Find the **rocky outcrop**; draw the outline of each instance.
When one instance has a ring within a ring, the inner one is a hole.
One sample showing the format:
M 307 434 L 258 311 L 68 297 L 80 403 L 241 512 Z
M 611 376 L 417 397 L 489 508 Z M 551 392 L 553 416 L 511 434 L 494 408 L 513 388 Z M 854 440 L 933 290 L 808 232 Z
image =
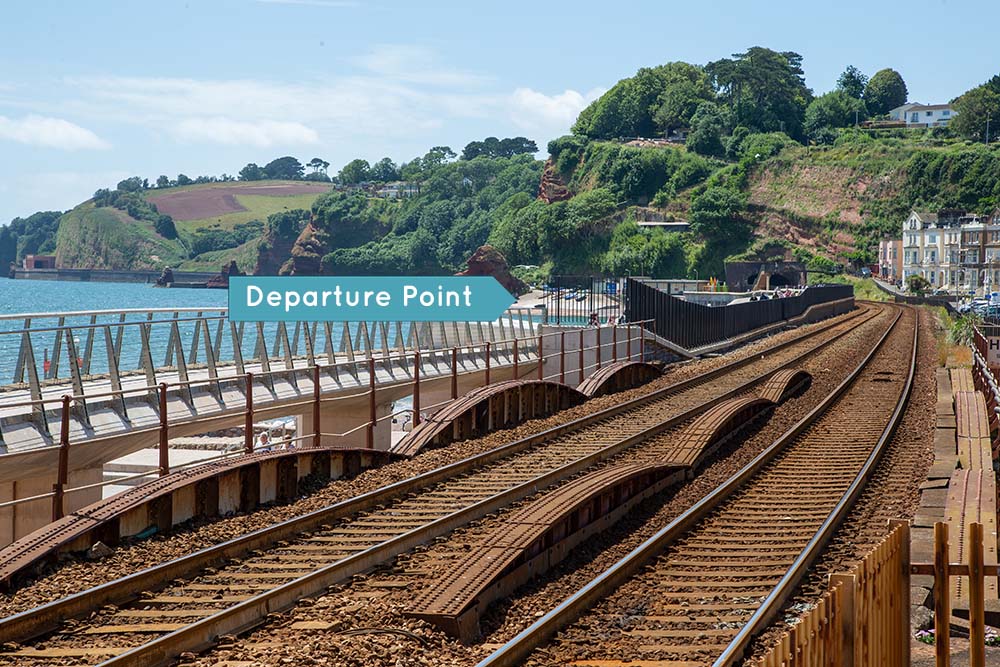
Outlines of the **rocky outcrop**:
M 281 275 L 311 276 L 320 274 L 322 258 L 330 251 L 328 247 L 328 234 L 310 222 L 302 231 L 291 250 L 289 259 L 281 269 Z
M 497 249 L 490 245 L 483 245 L 477 249 L 467 261 L 467 270 L 455 274 L 459 276 L 494 276 L 502 286 L 514 296 L 518 296 L 527 292 L 529 288 L 524 282 L 510 273 L 509 266 L 506 259 Z
M 553 163 L 550 158 L 546 163 L 543 171 L 538 194 L 538 199 L 550 204 L 554 202 L 569 200 L 573 196 L 560 176 L 556 171 Z
M 281 238 L 268 232 L 262 240 L 258 249 L 257 260 L 253 270 L 253 275 L 277 276 L 288 258 L 294 246 L 295 240 Z
M 168 266 L 163 269 L 160 276 L 156 281 L 155 285 L 160 287 L 164 287 L 174 282 L 174 277 L 172 269 Z
M 219 275 L 211 278 L 206 282 L 206 287 L 211 288 L 217 288 L 226 289 L 229 285 L 229 278 L 233 276 L 239 276 L 243 275 L 237 265 L 235 260 L 231 260 L 229 264 L 223 268 Z

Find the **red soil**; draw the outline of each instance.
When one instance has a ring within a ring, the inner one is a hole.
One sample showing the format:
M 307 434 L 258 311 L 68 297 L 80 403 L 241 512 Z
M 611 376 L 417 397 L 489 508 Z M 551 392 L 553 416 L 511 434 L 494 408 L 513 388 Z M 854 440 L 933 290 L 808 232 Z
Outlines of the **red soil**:
M 223 184 L 187 190 L 148 195 L 147 199 L 156 206 L 159 212 L 170 216 L 178 221 L 197 220 L 247 210 L 237 200 L 235 195 L 289 196 L 304 194 L 317 194 L 329 191 L 332 186 L 322 183 L 281 183 L 266 185 L 241 185 Z

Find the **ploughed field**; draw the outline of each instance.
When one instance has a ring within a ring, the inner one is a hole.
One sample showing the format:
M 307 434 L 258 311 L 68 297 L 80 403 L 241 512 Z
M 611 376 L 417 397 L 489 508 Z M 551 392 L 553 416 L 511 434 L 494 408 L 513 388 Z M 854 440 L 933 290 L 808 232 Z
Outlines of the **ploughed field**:
M 284 197 L 297 195 L 320 194 L 330 191 L 331 187 L 328 183 L 289 182 L 257 185 L 239 184 L 216 184 L 188 189 L 172 189 L 161 194 L 147 194 L 147 199 L 156 206 L 159 212 L 170 216 L 178 221 L 199 220 L 248 210 L 236 197 L 250 195 L 273 197 Z

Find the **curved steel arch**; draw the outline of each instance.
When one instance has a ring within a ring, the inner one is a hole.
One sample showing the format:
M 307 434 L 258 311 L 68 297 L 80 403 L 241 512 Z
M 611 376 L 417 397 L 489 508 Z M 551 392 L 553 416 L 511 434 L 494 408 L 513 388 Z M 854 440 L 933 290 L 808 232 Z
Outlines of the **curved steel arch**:
M 578 386 L 579 390 L 590 398 L 601 396 L 636 387 L 646 383 L 663 374 L 662 365 L 647 362 L 629 361 L 618 361 L 602 367 Z
M 478 388 L 455 400 L 421 423 L 391 448 L 390 452 L 411 457 L 428 447 L 442 446 L 497 430 L 514 426 L 529 419 L 548 416 L 564 409 L 578 405 L 587 399 L 586 395 L 574 388 L 557 382 L 533 380 L 510 380 Z

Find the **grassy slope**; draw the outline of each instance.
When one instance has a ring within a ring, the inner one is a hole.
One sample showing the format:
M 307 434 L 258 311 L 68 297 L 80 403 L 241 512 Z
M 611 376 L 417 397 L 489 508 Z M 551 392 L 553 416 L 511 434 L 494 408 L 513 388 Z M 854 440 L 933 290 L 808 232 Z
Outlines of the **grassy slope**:
M 57 255 L 62 266 L 81 268 L 148 269 L 157 270 L 168 265 L 181 270 L 202 271 L 216 271 L 234 258 L 243 271 L 254 268 L 259 240 L 253 239 L 236 248 L 211 252 L 189 259 L 185 242 L 199 229 L 219 228 L 228 230 L 238 224 L 256 220 L 264 221 L 273 213 L 300 208 L 309 209 L 319 194 L 300 194 L 279 196 L 257 195 L 236 195 L 236 200 L 248 210 L 205 219 L 174 222 L 182 239 L 167 240 L 157 234 L 149 223 L 133 219 L 122 211 L 111 208 L 95 208 L 91 202 L 85 202 L 63 216 L 57 238 Z M 256 181 L 247 183 L 203 184 L 172 188 L 169 192 L 187 191 L 221 186 L 254 187 L 285 183 L 289 181 Z M 148 195 L 165 191 L 151 190 Z
M 268 215 L 286 210 L 300 209 L 310 209 L 319 194 L 304 194 L 300 195 L 275 196 L 259 195 L 235 195 L 236 200 L 248 210 L 235 212 L 213 217 L 186 221 L 175 221 L 178 231 L 182 234 L 186 233 L 191 234 L 202 228 L 232 229 L 235 225 L 255 220 L 266 222 Z
M 95 208 L 91 202 L 87 202 L 66 213 L 61 219 L 57 236 L 57 261 L 63 267 L 137 270 L 146 269 L 156 270 L 166 265 L 177 265 L 187 252 L 177 240 L 170 241 L 159 236 L 149 223 L 135 220 L 122 211 L 108 207 Z

